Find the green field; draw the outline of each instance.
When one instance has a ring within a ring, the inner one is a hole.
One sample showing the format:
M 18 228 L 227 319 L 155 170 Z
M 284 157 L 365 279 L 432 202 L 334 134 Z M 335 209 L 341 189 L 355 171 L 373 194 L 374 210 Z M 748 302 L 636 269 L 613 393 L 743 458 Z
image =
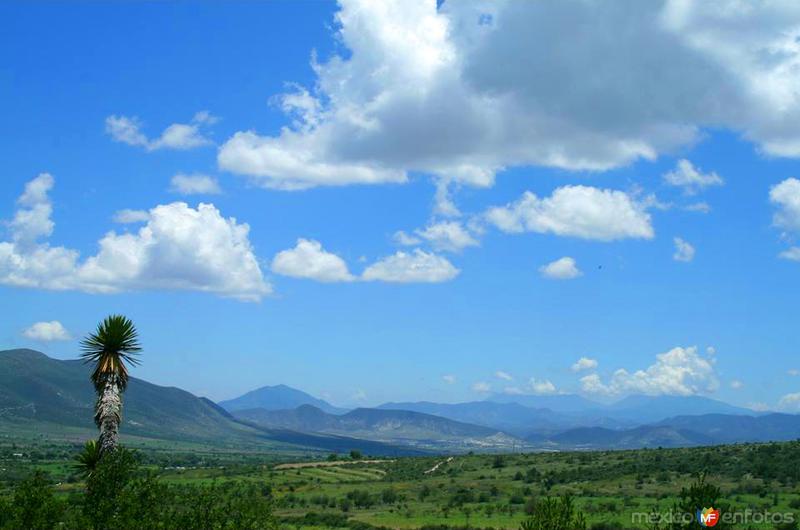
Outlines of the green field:
M 364 462 L 341 456 L 338 461 L 308 460 L 307 456 L 250 452 L 218 451 L 211 448 L 145 445 L 138 451 L 144 469 L 156 474 L 160 482 L 172 488 L 187 488 L 241 482 L 267 487 L 281 528 L 300 529 L 327 528 L 376 527 L 412 529 L 425 527 L 480 528 L 518 528 L 542 499 L 572 495 L 577 509 L 585 515 L 589 528 L 648 528 L 635 514 L 669 511 L 681 490 L 694 481 L 701 472 L 707 472 L 708 481 L 721 488 L 722 495 L 718 502 L 728 511 L 780 514 L 784 517 L 800 512 L 799 469 L 800 441 L 780 444 L 723 446 L 706 448 L 595 452 L 538 453 L 499 455 L 465 455 L 451 457 L 412 457 Z M 83 484 L 70 461 L 78 446 L 27 440 L 24 444 L 4 439 L 0 446 L 0 495 L 10 496 L 15 484 L 35 470 L 44 471 L 58 495 L 66 497 L 82 492 Z M 734 528 L 796 528 L 756 522 Z M 288 461 L 315 464 L 302 467 L 287 466 Z

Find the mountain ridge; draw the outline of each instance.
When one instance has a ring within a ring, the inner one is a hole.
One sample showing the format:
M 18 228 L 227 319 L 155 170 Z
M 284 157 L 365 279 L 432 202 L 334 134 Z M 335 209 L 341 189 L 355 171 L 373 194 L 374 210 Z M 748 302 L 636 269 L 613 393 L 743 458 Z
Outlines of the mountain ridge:
M 356 448 L 370 454 L 421 454 L 420 450 L 352 438 L 327 436 L 266 429 L 241 422 L 210 400 L 196 396 L 179 388 L 156 385 L 131 376 L 125 395 L 121 430 L 122 440 L 163 440 L 206 443 L 224 446 L 236 445 L 258 448 L 309 452 L 320 451 L 346 452 Z M 97 436 L 93 409 L 96 397 L 89 378 L 90 368 L 80 360 L 58 360 L 32 349 L 0 350 L 0 429 L 18 435 L 25 433 L 66 439 L 77 442 Z
M 241 410 L 260 408 L 267 410 L 290 410 L 302 405 L 311 405 L 330 414 L 342 414 L 348 410 L 334 406 L 324 400 L 315 397 L 305 392 L 283 384 L 276 385 L 266 385 L 245 393 L 235 398 L 219 401 L 218 405 L 230 412 Z

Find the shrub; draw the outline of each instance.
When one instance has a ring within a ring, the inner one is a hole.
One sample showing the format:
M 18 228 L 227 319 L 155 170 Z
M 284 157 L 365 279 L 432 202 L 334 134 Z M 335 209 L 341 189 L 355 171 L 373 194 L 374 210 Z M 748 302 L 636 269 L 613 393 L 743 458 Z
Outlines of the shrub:
M 558 499 L 546 499 L 538 501 L 534 508 L 532 516 L 521 524 L 520 530 L 586 530 L 586 524 L 584 516 L 575 509 L 574 504 L 570 496 L 565 496 Z
M 57 526 L 63 516 L 64 510 L 64 505 L 55 499 L 51 486 L 42 472 L 37 472 L 16 486 L 11 505 L 0 509 L 0 522 L 6 528 L 23 528 L 33 530 L 49 530 Z

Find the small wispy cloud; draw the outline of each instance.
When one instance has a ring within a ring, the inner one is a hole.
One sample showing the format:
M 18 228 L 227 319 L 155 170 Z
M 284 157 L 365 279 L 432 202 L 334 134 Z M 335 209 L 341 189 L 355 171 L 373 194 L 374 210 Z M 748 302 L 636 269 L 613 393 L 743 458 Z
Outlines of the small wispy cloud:
M 571 370 L 574 372 L 578 372 L 597 368 L 598 364 L 599 364 L 597 360 L 590 358 L 586 357 L 582 357 L 571 366 Z
M 133 224 L 142 222 L 146 222 L 149 220 L 150 216 L 148 212 L 144 210 L 123 209 L 116 212 L 113 218 L 113 222 L 121 224 Z
M 674 237 L 673 242 L 675 247 L 675 251 L 673 255 L 673 260 L 681 262 L 689 262 L 693 260 L 695 255 L 695 247 L 680 237 Z
M 170 189 L 172 192 L 184 195 L 201 194 L 221 194 L 221 189 L 217 180 L 213 177 L 203 174 L 190 174 L 178 173 L 172 177 Z
M 678 161 L 675 169 L 663 175 L 664 180 L 668 185 L 682 188 L 686 194 L 694 194 L 703 189 L 710 186 L 720 186 L 724 184 L 724 180 L 715 172 L 704 173 L 687 159 L 682 159 Z
M 156 138 L 148 138 L 142 131 L 142 122 L 136 117 L 130 117 L 122 115 L 111 115 L 106 118 L 105 125 L 106 132 L 114 141 L 137 147 L 141 147 L 148 151 L 154 151 L 162 149 L 185 150 L 208 145 L 214 143 L 203 133 L 203 128 L 216 122 L 217 118 L 206 111 L 200 111 L 194 115 L 190 123 L 174 123 L 170 125 Z
M 471 387 L 473 391 L 480 393 L 487 393 L 491 391 L 491 387 L 488 383 L 481 381 L 474 383 Z

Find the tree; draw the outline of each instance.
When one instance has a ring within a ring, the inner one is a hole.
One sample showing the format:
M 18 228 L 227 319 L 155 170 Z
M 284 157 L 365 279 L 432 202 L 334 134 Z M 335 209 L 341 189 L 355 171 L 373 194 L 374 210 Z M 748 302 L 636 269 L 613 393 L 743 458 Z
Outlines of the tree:
M 84 502 L 84 514 L 94 530 L 105 530 L 115 527 L 128 529 L 131 525 L 119 526 L 120 513 L 127 511 L 128 487 L 133 481 L 138 469 L 138 464 L 135 453 L 122 447 L 104 455 L 98 462 L 92 474 L 87 478 Z M 150 518 L 153 519 L 156 515 L 152 514 Z
M 141 349 L 138 339 L 138 333 L 132 321 L 121 315 L 111 315 L 98 324 L 97 330 L 86 337 L 81 343 L 83 352 L 81 356 L 87 364 L 95 364 L 90 378 L 98 395 L 95 408 L 95 422 L 100 430 L 99 443 L 99 451 L 100 457 L 118 448 L 118 437 L 122 406 L 121 394 L 125 391 L 128 381 L 128 374 L 126 363 L 134 366 L 139 363 L 137 356 Z
M 723 514 L 732 512 L 728 504 L 719 504 L 722 496 L 720 488 L 706 481 L 706 473 L 702 472 L 697 480 L 687 488 L 682 488 L 679 496 L 679 500 L 673 507 L 673 512 L 679 514 L 685 514 L 689 516 L 687 522 L 677 520 L 667 527 L 670 530 L 699 529 L 703 527 L 695 517 L 697 511 L 707 507 L 713 507 L 719 509 Z M 714 527 L 719 530 L 726 530 L 732 527 L 726 520 L 720 520 Z
M 10 519 L 8 528 L 23 528 L 33 530 L 51 530 L 57 523 L 62 515 L 64 507 L 55 497 L 51 486 L 42 471 L 38 471 L 19 484 L 15 489 L 12 502 L 7 515 L 1 518 L 6 518 Z

